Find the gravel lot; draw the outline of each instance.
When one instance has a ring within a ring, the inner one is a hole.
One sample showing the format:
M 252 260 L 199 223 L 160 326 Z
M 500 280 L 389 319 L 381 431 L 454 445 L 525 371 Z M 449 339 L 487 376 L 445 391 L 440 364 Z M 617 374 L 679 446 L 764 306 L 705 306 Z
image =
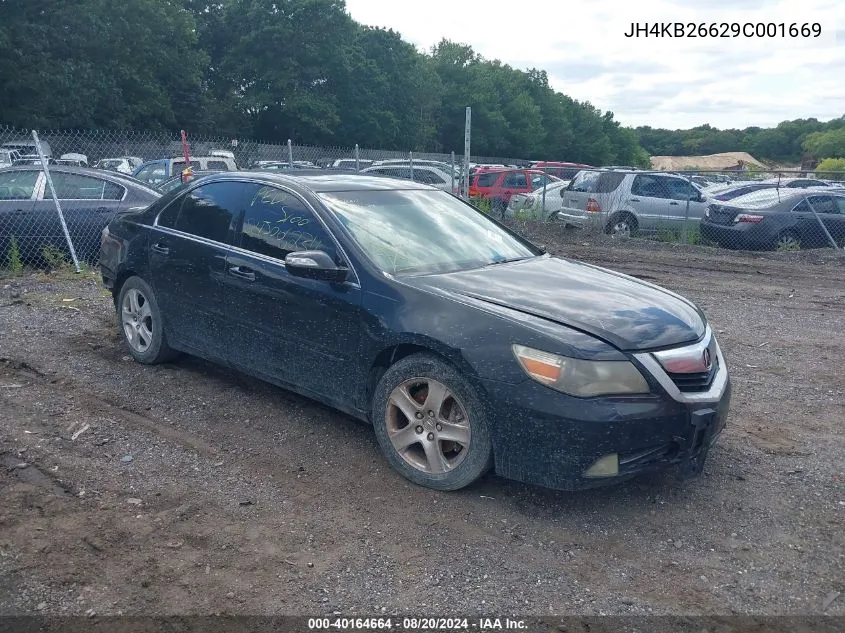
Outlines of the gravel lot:
M 412 486 L 386 466 L 370 428 L 302 397 L 192 358 L 152 368 L 133 363 L 119 341 L 110 299 L 94 273 L 30 275 L 0 282 L 0 614 L 417 614 L 845 614 L 845 370 L 845 259 L 825 252 L 755 255 L 637 241 L 613 244 L 554 227 L 532 227 L 527 233 L 551 250 L 642 277 L 691 297 L 707 312 L 733 372 L 734 396 L 728 427 L 700 478 L 682 482 L 670 473 L 638 479 L 613 488 L 574 493 L 555 492 L 489 477 L 469 489 L 447 495 Z

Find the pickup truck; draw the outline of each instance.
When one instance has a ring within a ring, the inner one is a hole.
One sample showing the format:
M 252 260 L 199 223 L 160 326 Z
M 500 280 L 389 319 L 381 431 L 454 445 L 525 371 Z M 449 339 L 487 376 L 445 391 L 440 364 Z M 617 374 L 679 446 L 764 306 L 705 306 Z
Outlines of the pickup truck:
M 185 167 L 185 161 L 183 157 L 153 160 L 143 163 L 134 170 L 132 174 L 135 178 L 153 186 L 159 185 L 173 176 L 179 174 Z M 198 156 L 190 158 L 190 166 L 193 171 L 237 171 L 238 167 L 232 158 L 225 156 Z

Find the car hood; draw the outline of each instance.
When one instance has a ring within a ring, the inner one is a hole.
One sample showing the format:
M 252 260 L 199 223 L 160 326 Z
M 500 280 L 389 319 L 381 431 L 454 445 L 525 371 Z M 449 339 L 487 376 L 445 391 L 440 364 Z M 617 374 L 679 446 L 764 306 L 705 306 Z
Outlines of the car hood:
M 402 282 L 419 289 L 456 298 L 466 297 L 505 307 L 583 331 L 626 351 L 639 351 L 694 342 L 704 334 L 706 325 L 704 316 L 692 303 L 669 291 L 625 275 L 587 264 L 542 255 L 530 260 L 496 265 L 470 271 L 402 278 Z

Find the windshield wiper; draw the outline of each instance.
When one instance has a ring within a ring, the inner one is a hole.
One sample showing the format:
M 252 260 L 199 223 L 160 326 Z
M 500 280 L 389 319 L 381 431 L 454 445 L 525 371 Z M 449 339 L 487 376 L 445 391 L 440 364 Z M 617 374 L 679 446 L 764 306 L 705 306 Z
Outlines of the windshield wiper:
M 509 258 L 503 259 L 492 262 L 483 267 L 488 267 L 502 264 L 514 262 L 521 261 L 532 258 L 534 256 L 526 256 L 522 257 Z

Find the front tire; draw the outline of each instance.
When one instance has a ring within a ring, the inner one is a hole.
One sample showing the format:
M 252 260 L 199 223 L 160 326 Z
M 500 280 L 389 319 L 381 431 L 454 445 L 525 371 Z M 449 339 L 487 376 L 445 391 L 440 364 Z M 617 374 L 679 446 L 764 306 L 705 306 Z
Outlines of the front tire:
M 153 291 L 147 282 L 136 275 L 127 279 L 121 287 L 116 305 L 118 321 L 122 336 L 133 358 L 138 362 L 144 364 L 156 364 L 172 360 L 177 354 L 167 343 L 164 332 L 162 316 Z
M 376 436 L 382 450 L 392 467 L 409 480 L 418 485 L 442 491 L 458 490 L 472 484 L 492 466 L 492 445 L 486 408 L 471 383 L 450 365 L 432 354 L 422 353 L 404 358 L 389 368 L 376 386 L 373 403 L 373 419 Z

